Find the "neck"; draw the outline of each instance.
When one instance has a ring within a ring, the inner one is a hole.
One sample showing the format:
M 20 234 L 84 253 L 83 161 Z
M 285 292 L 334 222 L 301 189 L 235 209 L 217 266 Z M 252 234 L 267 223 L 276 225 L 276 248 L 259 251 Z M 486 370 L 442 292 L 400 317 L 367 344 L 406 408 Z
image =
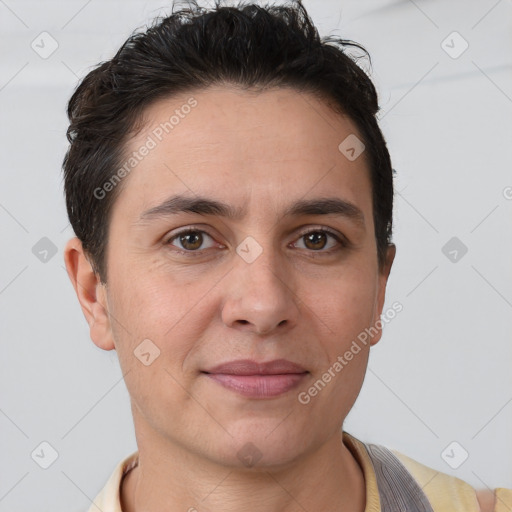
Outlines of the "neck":
M 148 436 L 142 436 L 143 444 L 138 438 L 139 452 L 139 463 L 123 480 L 121 488 L 121 502 L 123 512 L 140 512 L 144 510 L 160 511 L 172 509 L 193 512 L 211 511 L 236 512 L 293 512 L 307 510 L 322 510 L 326 512 L 363 512 L 365 507 L 365 482 L 361 468 L 342 440 L 341 430 L 315 451 L 285 465 L 247 468 L 239 468 L 224 466 L 190 452 L 177 445 L 157 439 L 152 439 Z

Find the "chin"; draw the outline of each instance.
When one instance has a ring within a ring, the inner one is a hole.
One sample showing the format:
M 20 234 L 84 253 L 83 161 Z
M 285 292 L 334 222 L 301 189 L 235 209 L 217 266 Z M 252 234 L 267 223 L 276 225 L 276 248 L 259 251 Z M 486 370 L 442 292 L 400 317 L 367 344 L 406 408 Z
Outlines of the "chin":
M 240 468 L 245 467 L 249 469 L 263 469 L 285 467 L 303 455 L 308 449 L 307 443 L 299 432 L 290 432 L 290 425 L 285 422 L 267 419 L 266 421 L 252 421 L 250 425 L 238 424 L 236 428 L 227 429 L 231 435 L 229 442 L 229 447 L 225 447 L 218 456 L 223 459 L 223 464 Z

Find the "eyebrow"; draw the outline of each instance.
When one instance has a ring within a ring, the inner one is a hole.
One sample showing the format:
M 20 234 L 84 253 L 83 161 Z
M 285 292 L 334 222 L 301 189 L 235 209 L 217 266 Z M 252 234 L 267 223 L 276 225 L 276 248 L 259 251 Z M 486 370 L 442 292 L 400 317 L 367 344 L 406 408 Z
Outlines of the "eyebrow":
M 143 212 L 140 216 L 139 221 L 144 222 L 159 218 L 186 213 L 195 213 L 201 215 L 210 215 L 223 217 L 232 220 L 240 220 L 248 213 L 245 207 L 236 207 L 210 198 L 199 196 L 190 197 L 183 195 L 176 195 L 169 198 L 162 203 Z M 355 205 L 343 199 L 328 197 L 299 200 L 289 206 L 284 212 L 283 217 L 315 215 L 335 215 L 347 218 L 364 229 L 365 223 L 365 218 L 362 210 Z

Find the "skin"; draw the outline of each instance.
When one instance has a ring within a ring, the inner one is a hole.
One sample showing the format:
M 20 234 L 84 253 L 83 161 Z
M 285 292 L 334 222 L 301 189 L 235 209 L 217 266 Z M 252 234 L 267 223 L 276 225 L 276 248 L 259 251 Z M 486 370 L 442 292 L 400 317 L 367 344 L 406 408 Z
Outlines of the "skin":
M 480 508 L 481 512 L 493 512 L 495 509 L 496 501 L 496 497 L 494 491 L 487 489 L 484 489 L 476 491 L 477 498 Z
M 117 352 L 131 399 L 140 463 L 124 480 L 121 491 L 123 511 L 168 510 L 283 512 L 303 510 L 364 511 L 366 486 L 360 466 L 342 441 L 341 428 L 362 387 L 370 347 L 381 338 L 380 331 L 306 406 L 297 400 L 298 393 L 308 389 L 349 348 L 360 332 L 376 323 L 383 310 L 387 280 L 395 254 L 394 244 L 389 246 L 386 264 L 379 268 L 373 222 L 371 184 L 365 153 L 351 162 L 337 149 L 340 143 L 357 129 L 349 118 L 333 112 L 324 101 L 292 89 L 273 89 L 256 94 L 221 85 L 192 93 L 198 104 L 124 179 L 109 225 L 106 286 L 94 273 L 77 238 L 69 241 L 65 253 L 66 266 L 90 329 L 91 339 L 100 348 Z M 280 357 L 298 363 L 309 372 L 300 387 L 268 399 L 246 398 L 212 381 L 200 371 L 234 359 L 274 360 Z M 244 217 L 233 219 L 187 212 L 140 221 L 141 214 L 177 193 L 215 199 L 247 210 Z M 329 214 L 286 217 L 282 213 L 295 200 L 325 198 L 341 198 L 359 208 L 364 217 L 361 224 L 346 216 Z M 128 143 L 127 154 L 138 149 L 155 128 L 191 97 L 191 93 L 159 101 L 145 110 L 145 127 Z M 144 339 L 151 339 L 161 354 L 147 367 L 133 353 Z M 263 250 L 251 264 L 239 256 L 235 249 L 250 235 Z M 251 442 L 263 456 L 253 467 L 244 467 L 236 452 Z M 203 244 L 181 240 L 174 234 L 190 225 L 203 232 Z M 333 230 L 347 245 L 328 235 L 316 242 L 309 242 L 303 231 L 317 232 L 321 228 Z M 199 256 L 179 254 L 191 245 Z

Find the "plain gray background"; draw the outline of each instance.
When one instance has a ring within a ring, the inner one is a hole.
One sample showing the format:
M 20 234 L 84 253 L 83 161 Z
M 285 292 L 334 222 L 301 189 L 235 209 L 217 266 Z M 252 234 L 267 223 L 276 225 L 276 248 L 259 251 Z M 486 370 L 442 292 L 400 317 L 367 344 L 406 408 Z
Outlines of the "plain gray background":
M 380 94 L 381 120 L 396 171 L 395 241 L 398 253 L 389 283 L 386 308 L 398 300 L 404 308 L 385 329 L 383 338 L 373 350 L 362 392 L 344 427 L 361 440 L 382 443 L 439 470 L 457 476 L 478 487 L 512 487 L 512 171 L 512 1 L 421 0 L 379 1 L 305 0 L 305 4 L 323 36 L 331 32 L 364 44 L 374 59 L 372 75 Z M 1 228 L 0 307 L 2 338 L 0 414 L 0 511 L 17 512 L 36 510 L 57 512 L 86 510 L 120 460 L 136 449 L 128 397 L 115 352 L 103 352 L 91 343 L 86 323 L 64 269 L 62 248 L 73 234 L 65 214 L 60 167 L 67 147 L 65 105 L 79 79 L 97 62 L 110 58 L 132 30 L 170 9 L 170 2 L 101 0 L 44 1 L 0 0 L 0 105 L 1 119 L 0 224 Z M 51 462 L 52 449 L 40 443 L 48 442 L 59 457 L 46 470 L 39 466 Z

